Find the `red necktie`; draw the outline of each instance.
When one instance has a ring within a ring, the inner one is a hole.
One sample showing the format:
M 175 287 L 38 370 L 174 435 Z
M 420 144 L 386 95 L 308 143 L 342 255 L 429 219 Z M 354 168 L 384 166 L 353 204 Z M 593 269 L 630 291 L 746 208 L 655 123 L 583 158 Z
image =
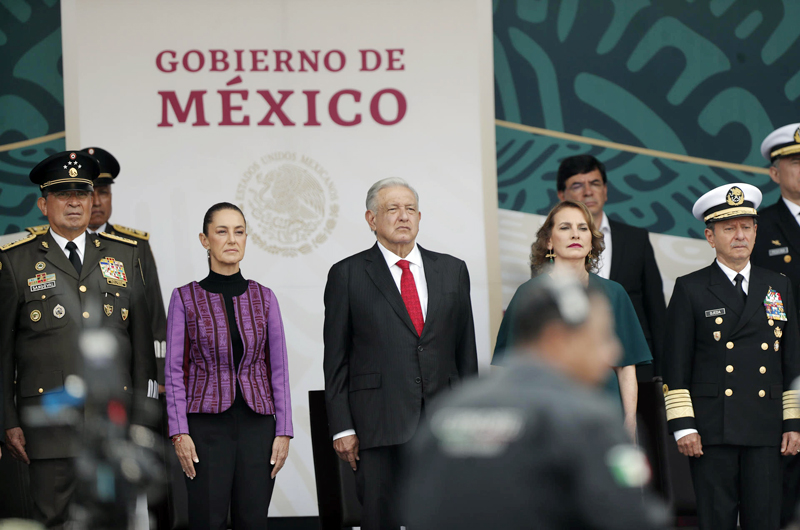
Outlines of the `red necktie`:
M 410 262 L 406 260 L 399 260 L 396 264 L 402 269 L 401 284 L 401 295 L 413 324 L 417 332 L 420 337 L 423 330 L 424 324 L 423 314 L 413 274 L 410 270 Z

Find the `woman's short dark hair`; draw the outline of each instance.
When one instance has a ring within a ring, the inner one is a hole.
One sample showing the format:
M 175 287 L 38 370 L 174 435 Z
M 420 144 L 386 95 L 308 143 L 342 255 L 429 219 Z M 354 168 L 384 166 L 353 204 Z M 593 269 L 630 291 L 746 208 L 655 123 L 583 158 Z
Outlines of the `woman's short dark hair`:
M 574 208 L 579 210 L 583 213 L 592 234 L 592 248 L 585 262 L 587 272 L 597 272 L 599 257 L 605 247 L 603 235 L 596 226 L 591 213 L 583 203 L 569 200 L 565 200 L 556 205 L 549 213 L 543 224 L 537 233 L 537 238 L 531 246 L 530 262 L 532 277 L 536 277 L 543 272 L 544 267 L 549 263 L 547 241 L 551 237 L 554 225 L 554 216 L 560 211 L 566 208 Z
M 566 181 L 571 177 L 576 175 L 588 173 L 597 170 L 600 172 L 604 184 L 607 183 L 607 178 L 605 165 L 592 155 L 585 154 L 568 157 L 561 161 L 557 174 L 557 191 L 566 191 Z
M 215 204 L 208 209 L 204 217 L 203 224 L 203 234 L 208 235 L 208 230 L 213 220 L 214 214 L 223 210 L 233 210 L 239 213 L 245 221 L 246 226 L 246 220 L 244 215 L 240 208 L 231 203 L 225 202 L 221 202 L 216 204 Z

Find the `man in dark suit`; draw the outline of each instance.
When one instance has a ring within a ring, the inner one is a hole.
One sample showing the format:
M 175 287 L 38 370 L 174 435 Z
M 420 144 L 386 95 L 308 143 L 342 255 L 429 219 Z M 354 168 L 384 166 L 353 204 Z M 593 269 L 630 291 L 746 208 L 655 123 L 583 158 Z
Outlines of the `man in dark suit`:
M 695 202 L 693 215 L 706 223 L 705 236 L 718 257 L 710 266 L 677 279 L 668 312 L 663 378 L 668 426 L 675 437 L 680 452 L 689 457 L 701 529 L 735 530 L 739 518 L 742 528 L 779 529 L 781 507 L 781 455 L 796 455 L 800 450 L 800 403 L 797 390 L 791 390 L 792 381 L 800 374 L 800 335 L 790 280 L 782 275 L 750 264 L 750 256 L 756 236 L 756 210 L 761 201 L 761 192 L 749 184 L 735 183 L 713 189 Z
M 435 403 L 415 442 L 409 473 L 404 482 L 404 504 L 410 528 L 418 530 L 526 529 L 549 530 L 572 528 L 645 529 L 665 527 L 667 511 L 644 487 L 651 475 L 645 455 L 631 443 L 619 424 L 619 410 L 596 389 L 607 377 L 608 367 L 619 360 L 621 348 L 613 326 L 611 308 L 604 294 L 595 287 L 584 287 L 575 279 L 555 278 L 539 281 L 518 300 L 515 318 L 517 353 L 509 362 L 509 369 L 469 383 Z
M 92 182 L 99 172 L 97 161 L 81 152 L 65 152 L 56 154 L 41 162 L 31 171 L 30 178 L 43 192 L 37 204 L 50 223 L 49 231 L 40 235 L 30 234 L 25 239 L 0 247 L 0 363 L 3 380 L 4 428 L 8 449 L 14 457 L 29 464 L 31 494 L 36 518 L 50 528 L 61 528 L 66 521 L 68 506 L 75 489 L 74 457 L 78 455 L 83 422 L 82 405 L 75 405 L 76 414 L 62 413 L 42 419 L 42 414 L 64 400 L 83 376 L 80 337 L 86 329 L 101 328 L 113 337 L 117 360 L 118 393 L 129 396 L 131 422 L 150 423 L 142 416 L 148 408 L 147 399 L 157 397 L 152 334 L 142 281 L 136 242 L 108 234 L 90 235 L 86 232 L 90 215 Z
M 378 239 L 375 245 L 336 264 L 330 270 L 325 291 L 324 356 L 325 389 L 330 431 L 337 454 L 353 468 L 362 509 L 362 528 L 366 530 L 396 528 L 400 526 L 394 491 L 404 446 L 416 432 L 425 405 L 432 397 L 478 371 L 468 271 L 465 263 L 451 256 L 425 250 L 416 244 L 420 218 L 417 193 L 402 179 L 384 179 L 371 187 L 367 195 L 366 220 Z
M 781 196 L 774 204 L 759 211 L 758 235 L 751 259 L 753 264 L 782 274 L 790 279 L 794 287 L 793 297 L 794 307 L 798 309 L 800 302 L 800 122 L 778 128 L 765 138 L 761 146 L 761 153 L 770 163 L 769 173 L 772 180 L 780 186 Z M 792 456 L 784 460 L 784 493 L 781 520 L 784 525 L 788 524 L 795 516 L 800 498 L 800 457 Z
M 643 365 L 636 367 L 639 381 L 651 381 L 654 375 L 659 375 L 666 308 L 661 277 L 649 238 L 649 234 L 646 230 L 609 219 L 603 210 L 608 194 L 607 177 L 604 164 L 591 155 L 577 155 L 563 159 L 557 173 L 557 191 L 559 199 L 583 202 L 593 215 L 596 226 L 604 235 L 605 249 L 600 260 L 598 275 L 621 284 L 629 296 L 637 314 L 654 360 L 653 365 Z M 624 384 L 622 375 L 619 384 Z

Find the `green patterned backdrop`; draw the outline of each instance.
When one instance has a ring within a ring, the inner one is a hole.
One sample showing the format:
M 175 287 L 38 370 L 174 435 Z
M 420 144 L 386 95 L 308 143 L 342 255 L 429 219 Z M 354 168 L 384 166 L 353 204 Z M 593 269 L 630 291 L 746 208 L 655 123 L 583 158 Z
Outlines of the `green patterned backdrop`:
M 800 74 L 800 0 L 494 0 L 496 118 L 503 120 L 627 145 L 764 168 L 758 151 L 761 140 L 775 127 L 799 120 Z M 687 163 L 538 135 L 497 126 L 499 207 L 533 213 L 546 213 L 555 201 L 555 171 L 561 158 L 572 154 L 591 153 L 606 163 L 610 176 L 608 209 L 611 217 L 661 233 L 701 237 L 689 211 L 695 198 L 711 187 L 739 179 L 758 185 L 765 193 L 765 202 L 774 202 L 778 191 L 766 175 Z M 27 173 L 34 164 L 49 154 L 64 149 L 64 138 L 8 149 L 18 143 L 64 132 L 60 12 L 58 0 L 0 0 L 0 233 L 10 233 L 43 220 L 34 202 L 39 193 L 28 184 Z
M 28 175 L 31 168 L 42 159 L 65 148 L 63 136 L 64 120 L 60 8 L 58 0 L 0 0 L 0 234 L 19 231 L 23 227 L 43 223 L 43 218 L 35 203 L 39 193 L 29 182 Z M 16 143 L 58 134 L 62 133 L 60 138 L 24 147 L 13 148 Z
M 800 1 L 794 0 L 494 0 L 494 22 L 496 117 L 500 120 L 666 152 L 765 168 L 759 149 L 765 136 L 779 126 L 799 121 L 798 100 L 800 93 Z M 567 156 L 588 152 L 605 162 L 609 173 L 609 202 L 606 208 L 612 218 L 657 232 L 681 236 L 702 237 L 702 231 L 690 213 L 696 198 L 709 189 L 731 181 L 755 183 L 764 192 L 766 205 L 774 202 L 780 193 L 767 175 L 682 162 L 568 141 L 497 126 L 499 208 L 544 214 L 556 203 L 555 179 L 559 161 Z

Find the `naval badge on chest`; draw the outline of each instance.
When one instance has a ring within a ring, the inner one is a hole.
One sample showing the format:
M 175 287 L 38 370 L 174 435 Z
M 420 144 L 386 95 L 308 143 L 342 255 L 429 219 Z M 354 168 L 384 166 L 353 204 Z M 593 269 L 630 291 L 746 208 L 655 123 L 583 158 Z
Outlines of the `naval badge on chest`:
M 122 287 L 127 287 L 127 277 L 124 268 L 123 263 L 115 260 L 114 258 L 106 257 L 100 261 L 100 265 L 103 276 L 107 279 L 107 283 Z
M 769 320 L 777 320 L 786 321 L 787 319 L 780 294 L 770 287 L 764 301 L 764 305 L 766 309 L 766 315 Z

